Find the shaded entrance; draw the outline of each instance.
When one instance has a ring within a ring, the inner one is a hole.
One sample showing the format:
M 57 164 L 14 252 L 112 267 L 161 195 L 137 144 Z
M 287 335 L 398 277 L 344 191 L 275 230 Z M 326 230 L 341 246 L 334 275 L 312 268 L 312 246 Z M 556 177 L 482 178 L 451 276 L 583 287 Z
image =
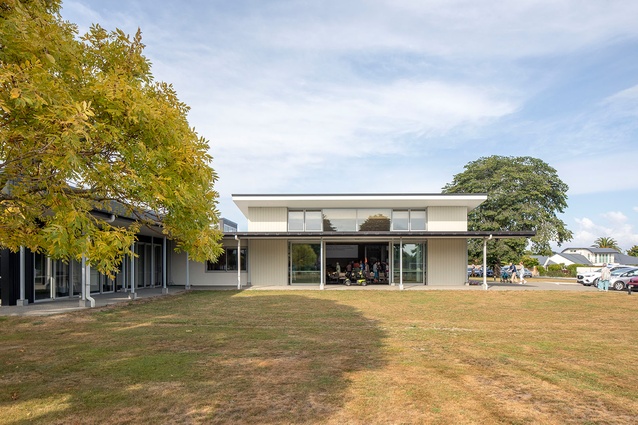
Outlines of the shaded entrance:
M 368 284 L 390 284 L 390 278 L 389 272 L 390 268 L 390 261 L 389 254 L 390 244 L 376 242 L 374 243 L 326 243 L 325 264 L 326 262 L 326 284 L 343 284 L 349 271 L 362 272 Z

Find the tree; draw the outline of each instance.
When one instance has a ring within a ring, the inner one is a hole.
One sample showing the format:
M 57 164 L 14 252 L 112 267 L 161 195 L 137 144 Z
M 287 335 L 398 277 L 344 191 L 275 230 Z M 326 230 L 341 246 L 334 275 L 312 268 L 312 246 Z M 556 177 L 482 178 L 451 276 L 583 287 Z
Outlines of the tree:
M 591 246 L 597 248 L 610 248 L 615 250 L 619 252 L 622 252 L 618 245 L 617 241 L 614 239 L 610 237 L 598 237 Z
M 638 257 L 638 245 L 634 245 L 634 246 L 630 248 L 627 252 L 627 255 L 634 257 Z
M 376 214 L 371 216 L 370 216 L 362 223 L 360 227 L 360 231 L 389 231 L 391 223 L 390 218 L 382 214 Z
M 489 196 L 486 201 L 468 214 L 468 230 L 475 231 L 536 231 L 536 236 L 531 239 L 533 253 L 551 255 L 550 241 L 555 241 L 559 245 L 572 238 L 572 232 L 568 230 L 565 223 L 557 217 L 557 213 L 562 213 L 567 206 L 567 194 L 568 186 L 560 180 L 555 169 L 539 159 L 530 157 L 513 157 L 492 156 L 480 158 L 465 165 L 464 171 L 454 176 L 453 181 L 443 187 L 443 193 L 485 193 Z M 526 239 L 504 239 L 488 241 L 489 253 L 488 260 L 490 264 L 502 261 L 515 261 L 523 255 L 527 244 Z M 469 247 L 469 258 L 482 258 L 482 241 L 470 240 Z
M 176 249 L 187 251 L 194 260 L 214 260 L 221 252 L 220 231 L 215 229 L 217 194 L 212 186 L 218 177 L 210 166 L 207 142 L 190 127 L 187 120 L 188 106 L 179 101 L 171 85 L 153 80 L 149 61 L 144 57 L 140 30 L 132 39 L 119 30 L 109 32 L 95 24 L 83 38 L 78 39 L 76 26 L 60 18 L 60 0 L 0 0 L 0 190 L 0 246 L 16 251 L 22 246 L 62 260 L 79 259 L 84 253 L 91 265 L 106 273 L 116 271 L 141 226 L 161 223 L 162 233 L 176 242 Z M 134 221 L 128 228 L 117 227 L 96 216 L 94 210 L 112 211 L 115 205 Z
M 317 253 L 314 251 L 312 246 L 308 244 L 292 244 L 292 264 L 299 270 L 303 270 L 312 269 L 315 265 L 317 261 Z

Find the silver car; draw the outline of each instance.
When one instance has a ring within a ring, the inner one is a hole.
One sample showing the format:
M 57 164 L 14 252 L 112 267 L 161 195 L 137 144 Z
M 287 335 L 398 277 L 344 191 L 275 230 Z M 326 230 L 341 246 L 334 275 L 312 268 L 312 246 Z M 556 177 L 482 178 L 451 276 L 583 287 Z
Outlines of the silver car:
M 638 268 L 634 268 L 630 269 L 617 270 L 622 273 L 616 274 L 612 273 L 610 280 L 610 287 L 616 290 L 624 290 L 626 287 L 629 280 L 633 277 L 638 276 Z

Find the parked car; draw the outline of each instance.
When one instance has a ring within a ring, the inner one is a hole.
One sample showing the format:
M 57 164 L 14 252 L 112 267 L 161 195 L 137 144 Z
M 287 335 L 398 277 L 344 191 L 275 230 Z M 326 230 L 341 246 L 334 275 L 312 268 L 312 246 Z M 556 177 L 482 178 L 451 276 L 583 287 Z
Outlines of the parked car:
M 483 277 L 483 271 L 482 267 L 476 267 L 474 271 L 474 276 L 477 277 Z M 493 277 L 493 269 L 488 267 L 486 275 L 488 277 Z M 468 266 L 467 269 L 467 276 L 471 278 L 472 271 L 472 267 Z
M 488 277 L 492 277 L 494 276 L 492 268 L 487 268 L 486 275 Z M 482 267 L 479 271 L 478 269 L 478 274 L 481 278 L 483 275 L 483 270 Z
M 582 284 L 586 286 L 597 285 L 601 274 L 601 269 L 597 269 L 597 270 L 580 274 L 577 275 L 577 282 Z M 629 269 L 632 267 L 621 265 L 615 266 L 609 269 L 612 273 L 618 270 L 623 269 Z
M 610 279 L 610 288 L 617 290 L 624 290 L 627 284 L 632 277 L 638 276 L 638 268 L 634 268 L 626 270 L 622 269 L 612 272 L 612 275 Z
M 626 285 L 629 291 L 633 291 L 638 290 L 638 277 L 632 277 L 627 283 Z

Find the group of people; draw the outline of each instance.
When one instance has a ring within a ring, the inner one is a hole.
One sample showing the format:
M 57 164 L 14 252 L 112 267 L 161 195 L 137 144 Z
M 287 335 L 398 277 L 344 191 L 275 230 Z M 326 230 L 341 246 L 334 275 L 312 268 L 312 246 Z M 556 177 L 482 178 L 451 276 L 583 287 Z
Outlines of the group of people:
M 525 267 L 521 261 L 518 265 L 514 265 L 512 261 L 510 264 L 503 267 L 497 264 L 494 266 L 493 275 L 495 280 L 497 276 L 501 276 L 501 281 L 506 281 L 514 283 L 519 282 L 517 283 L 523 284 L 527 283 L 524 275 L 525 273 Z M 478 276 L 482 276 L 482 267 L 472 264 L 470 272 L 470 277 Z
M 350 273 L 360 271 L 366 278 L 371 277 L 378 281 L 380 277 L 380 273 L 383 273 L 386 277 L 389 268 L 387 263 L 378 260 L 373 262 L 371 267 L 367 259 L 364 259 L 360 261 L 351 261 L 347 263 L 345 269 L 345 273 L 349 275 Z M 335 270 L 337 274 L 341 273 L 341 267 L 338 261 L 335 266 Z
M 521 261 L 518 266 L 513 264 L 513 262 L 510 262 L 509 269 L 509 271 L 511 278 L 512 283 L 515 283 L 516 279 L 520 281 L 518 283 L 522 284 L 526 284 L 527 282 L 524 275 L 525 273 L 525 267 Z

